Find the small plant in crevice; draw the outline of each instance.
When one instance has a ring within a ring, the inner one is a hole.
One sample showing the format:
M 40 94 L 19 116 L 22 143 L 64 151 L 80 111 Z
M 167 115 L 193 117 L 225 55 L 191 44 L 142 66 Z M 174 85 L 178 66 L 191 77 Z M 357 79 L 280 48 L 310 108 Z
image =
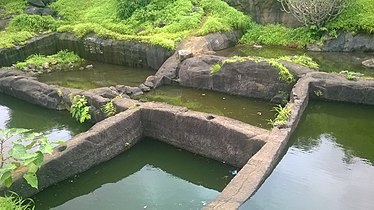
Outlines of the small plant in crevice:
M 271 65 L 279 70 L 279 80 L 281 80 L 286 82 L 290 84 L 296 81 L 296 80 L 293 74 L 291 74 L 287 68 L 276 60 L 274 59 L 267 59 L 267 62 Z
M 222 66 L 221 64 L 217 63 L 215 65 L 214 63 L 211 67 L 211 71 L 210 74 L 214 74 L 221 70 Z
M 113 102 L 113 100 L 108 101 L 105 105 L 102 106 L 102 110 L 105 114 L 108 117 L 113 116 L 116 112 L 116 108 Z
M 319 97 L 323 96 L 323 92 L 320 90 L 315 90 L 314 92 L 315 96 Z
M 356 80 L 362 77 L 364 75 L 362 74 L 357 72 L 347 71 L 342 71 L 339 73 L 345 76 L 347 80 Z
M 45 154 L 52 154 L 53 150 L 53 147 L 46 136 L 41 133 L 33 132 L 29 129 L 14 128 L 4 129 L 0 130 L 0 184 L 9 187 L 13 184 L 12 174 L 21 169 L 27 169 L 23 176 L 27 183 L 34 188 L 38 189 L 38 181 L 36 173 L 43 164 Z M 59 142 L 58 142 L 52 144 L 62 144 L 64 143 Z
M 280 126 L 286 124 L 291 114 L 291 108 L 286 105 L 287 106 L 282 107 L 281 105 L 277 105 L 271 110 L 275 112 L 276 112 L 275 117 L 275 118 L 273 121 L 272 119 L 268 120 L 268 124 L 274 127 Z
M 72 117 L 81 123 L 85 122 L 86 120 L 90 120 L 91 118 L 91 116 L 89 112 L 90 111 L 90 107 L 88 105 L 87 99 L 83 96 L 79 95 L 75 95 L 72 99 L 72 104 L 70 108 L 70 112 L 72 115 Z

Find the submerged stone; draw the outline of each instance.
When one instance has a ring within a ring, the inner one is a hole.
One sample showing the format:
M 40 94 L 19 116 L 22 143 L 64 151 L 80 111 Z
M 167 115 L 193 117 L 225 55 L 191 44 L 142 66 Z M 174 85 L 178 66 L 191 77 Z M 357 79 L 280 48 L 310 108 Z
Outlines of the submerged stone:
M 363 65 L 366 67 L 370 68 L 374 68 L 374 58 L 371 59 L 367 60 L 366 60 L 362 62 L 362 66 Z

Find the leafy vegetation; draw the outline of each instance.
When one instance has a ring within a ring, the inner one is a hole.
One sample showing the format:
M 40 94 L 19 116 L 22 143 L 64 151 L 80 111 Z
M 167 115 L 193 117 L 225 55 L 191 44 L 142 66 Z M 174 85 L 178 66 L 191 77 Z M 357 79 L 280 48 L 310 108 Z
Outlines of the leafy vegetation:
M 13 47 L 16 45 L 21 45 L 25 43 L 29 39 L 36 35 L 37 33 L 55 31 L 60 23 L 50 16 L 46 16 L 32 15 L 21 14 L 13 18 L 9 25 L 5 31 L 0 32 L 0 37 L 2 37 L 0 40 L 0 48 L 8 48 Z
M 281 105 L 278 105 L 274 107 L 272 111 L 273 111 L 277 114 L 275 114 L 275 119 L 273 120 L 268 120 L 268 124 L 274 127 L 280 126 L 286 124 L 291 114 L 291 108 L 286 105 L 287 106 L 282 107 Z
M 371 33 L 374 33 L 374 0 L 351 0 L 346 8 L 336 19 L 331 22 L 327 23 L 325 27 L 329 30 L 334 31 L 340 30 L 349 31 L 363 31 Z
M 0 185 L 4 185 L 8 187 L 12 185 L 13 181 L 12 174 L 16 171 L 20 169 L 26 169 L 27 171 L 23 176 L 27 182 L 31 186 L 38 189 L 38 181 L 36 173 L 41 166 L 43 162 L 45 154 L 52 154 L 53 148 L 47 137 L 40 133 L 33 132 L 27 129 L 12 128 L 10 129 L 4 129 L 0 130 Z M 6 152 L 6 145 L 11 144 L 10 150 Z
M 10 193 L 10 195 L 3 196 L 5 197 L 0 196 L 0 209 L 3 210 L 34 210 L 34 208 L 33 201 L 30 199 L 25 200 L 21 197 L 15 193 Z
M 0 10 L 3 9 L 3 13 L 0 13 L 0 18 L 18 14 L 22 13 L 26 6 L 26 0 L 0 0 Z
M 211 68 L 211 74 L 215 74 L 216 73 L 222 68 L 221 64 L 217 63 L 215 64 L 213 64 Z
M 278 61 L 274 59 L 268 59 L 267 62 L 271 65 L 279 70 L 279 80 L 285 81 L 286 82 L 290 84 L 296 81 L 296 80 L 293 74 L 291 74 L 287 68 L 282 64 Z
M 112 116 L 116 113 L 116 108 L 112 100 L 111 100 L 108 102 L 104 105 L 103 104 L 102 110 L 106 115 L 107 117 Z
M 318 69 L 319 67 L 319 65 L 310 57 L 304 54 L 304 55 L 287 56 L 283 56 L 277 59 L 287 61 L 295 63 L 308 67 L 312 69 Z
M 70 108 L 70 112 L 72 115 L 72 117 L 81 123 L 85 122 L 86 120 L 90 120 L 91 118 L 91 116 L 89 112 L 90 111 L 90 107 L 88 106 L 88 102 L 86 98 L 83 96 L 79 95 L 75 95 L 72 100 L 72 104 Z
M 340 74 L 343 74 L 346 78 L 348 80 L 356 80 L 362 77 L 364 75 L 362 74 L 357 72 L 347 71 L 341 71 Z
M 27 68 L 28 65 L 31 64 L 35 66 L 41 66 L 45 63 L 51 64 L 53 63 L 61 65 L 70 65 L 79 66 L 84 61 L 78 55 L 73 52 L 70 52 L 66 50 L 61 50 L 63 51 L 60 51 L 56 54 L 48 56 L 46 56 L 38 54 L 29 56 L 24 62 L 19 62 L 14 66 L 18 69 L 24 70 L 23 69 Z

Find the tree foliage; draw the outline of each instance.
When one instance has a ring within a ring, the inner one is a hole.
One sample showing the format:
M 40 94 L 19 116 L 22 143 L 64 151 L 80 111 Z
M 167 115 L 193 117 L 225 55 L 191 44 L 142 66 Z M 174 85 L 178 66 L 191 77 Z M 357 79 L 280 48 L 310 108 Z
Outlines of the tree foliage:
M 282 5 L 284 11 L 293 15 L 298 21 L 302 23 L 306 26 L 314 26 L 321 27 L 327 22 L 336 18 L 343 10 L 346 4 L 346 0 L 278 0 Z

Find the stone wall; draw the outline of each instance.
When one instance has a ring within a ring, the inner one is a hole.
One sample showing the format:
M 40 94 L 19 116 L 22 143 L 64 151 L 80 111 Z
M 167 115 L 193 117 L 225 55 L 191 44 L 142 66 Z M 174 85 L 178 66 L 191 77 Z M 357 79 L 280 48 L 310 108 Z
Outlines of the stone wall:
M 29 56 L 33 54 L 39 54 L 48 55 L 55 54 L 58 50 L 57 51 L 56 40 L 56 36 L 55 32 L 50 34 L 42 35 L 29 40 L 27 42 L 25 45 L 19 46 L 12 48 L 6 48 L 0 49 L 0 67 L 9 66 L 18 62 L 18 61 L 22 61 L 24 60 Z
M 132 41 L 118 41 L 110 39 L 104 39 L 92 34 L 82 38 L 78 38 L 72 34 L 68 33 L 58 34 L 57 45 L 58 50 L 65 49 L 76 52 L 80 56 L 86 59 L 107 63 L 144 68 L 148 68 L 156 70 L 163 64 L 165 60 L 173 54 L 173 51 L 158 46 Z
M 89 35 L 82 38 L 78 38 L 72 34 L 68 33 L 50 33 L 52 34 L 43 35 L 29 40 L 25 45 L 7 49 L 0 49 L 0 67 L 9 66 L 25 59 L 32 54 L 38 54 L 49 55 L 57 53 L 58 51 L 66 49 L 75 52 L 80 56 L 86 59 L 107 63 L 129 66 L 135 67 L 148 68 L 156 70 L 163 64 L 165 60 L 173 54 L 173 51 L 160 47 L 134 41 L 118 41 L 110 39 L 106 39 L 100 38 L 95 35 Z
M 231 165 L 241 168 L 264 144 L 264 138 L 269 131 L 249 125 L 234 120 L 230 120 L 226 118 L 188 111 L 184 108 L 171 109 L 170 106 L 161 105 L 161 104 L 149 106 L 145 104 L 142 113 L 142 121 L 144 128 L 144 135 L 157 139 L 186 150 L 221 162 L 225 162 Z

